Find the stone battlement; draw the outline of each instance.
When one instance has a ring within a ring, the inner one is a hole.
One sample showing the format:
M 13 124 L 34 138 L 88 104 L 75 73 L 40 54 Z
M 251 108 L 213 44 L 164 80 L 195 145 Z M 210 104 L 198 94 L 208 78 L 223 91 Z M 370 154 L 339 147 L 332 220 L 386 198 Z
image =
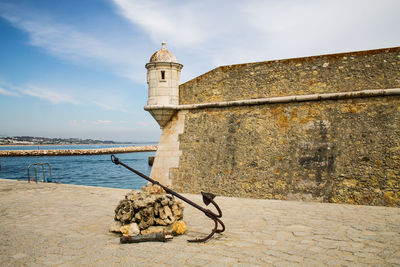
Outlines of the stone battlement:
M 180 105 L 193 104 L 271 97 L 310 94 L 357 91 L 371 89 L 377 89 L 396 88 L 400 87 L 399 73 L 400 47 L 334 54 L 250 63 L 224 66 L 218 67 L 200 76 L 180 85 Z

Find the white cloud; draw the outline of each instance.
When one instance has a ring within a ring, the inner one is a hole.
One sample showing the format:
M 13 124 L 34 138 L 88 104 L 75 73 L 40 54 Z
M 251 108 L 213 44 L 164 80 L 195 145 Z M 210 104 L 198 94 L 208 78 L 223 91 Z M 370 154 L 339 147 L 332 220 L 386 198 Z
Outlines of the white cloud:
M 77 120 L 73 120 L 69 122 L 68 125 L 72 127 L 79 127 L 80 125 L 80 124 Z
M 113 121 L 105 120 L 96 120 L 98 121 L 93 121 L 92 124 L 97 125 L 105 125 L 113 123 L 111 122 Z
M 144 121 L 141 121 L 137 122 L 138 125 L 144 128 L 148 128 L 148 127 L 153 125 L 154 123 L 155 122 Z
M 53 104 L 67 103 L 77 105 L 84 105 L 88 103 L 92 103 L 104 110 L 109 111 L 116 111 L 125 113 L 129 113 L 130 111 L 121 107 L 123 104 L 114 104 L 118 102 L 118 97 L 112 96 L 108 96 L 109 98 L 107 104 L 103 102 L 96 100 L 90 100 L 85 97 L 81 96 L 77 96 L 73 93 L 68 94 L 66 88 L 57 88 L 49 89 L 45 87 L 31 84 L 19 86 L 14 85 L 0 80 L 0 86 L 6 87 L 7 89 L 0 87 L 0 95 L 12 96 L 19 97 L 29 96 L 48 101 Z M 76 126 L 78 121 L 72 121 L 68 124 L 71 126 Z
M 110 32 L 110 27 L 100 33 L 78 24 L 68 23 L 56 14 L 37 12 L 12 4 L 0 6 L 0 16 L 29 34 L 30 44 L 44 49 L 56 57 L 87 64 L 94 68 L 100 66 L 145 86 L 145 72 L 144 65 L 153 52 L 159 48 L 159 43 L 163 40 L 167 41 L 167 46 L 184 66 L 182 73 L 182 82 L 190 79 L 215 67 L 222 65 L 295 57 L 396 46 L 400 43 L 400 16 L 396 13 L 400 8 L 400 1 L 394 0 L 367 1 L 363 0 L 342 0 L 330 1 L 308 0 L 303 1 L 285 0 L 276 1 L 272 0 L 188 1 L 168 0 L 164 1 L 148 0 L 110 0 L 116 7 L 118 12 L 130 22 L 132 32 L 120 31 Z M 125 111 L 97 101 L 95 104 L 106 110 Z
M 327 1 L 311 0 L 303 1 L 285 0 L 277 1 L 273 0 L 187 1 L 169 0 L 161 2 L 154 0 L 110 0 L 116 7 L 119 13 L 130 22 L 132 32 L 120 31 L 110 32 L 111 27 L 100 33 L 77 24 L 67 23 L 55 15 L 24 9 L 12 4 L 0 6 L 0 15 L 16 26 L 29 34 L 30 44 L 43 48 L 54 56 L 88 65 L 95 68 L 99 65 L 141 84 L 145 84 L 145 74 L 144 65 L 153 52 L 159 48 L 159 43 L 163 40 L 167 41 L 168 47 L 185 66 L 182 72 L 182 82 L 218 66 L 223 65 L 321 54 L 396 46 L 400 43 L 400 18 L 396 11 L 400 9 L 400 1 L 394 0 L 367 1 L 361 0 L 345 0 Z M 91 60 L 100 64 L 91 64 Z M 155 45 L 149 47 L 149 42 Z
M 18 93 L 14 91 L 11 91 L 4 89 L 0 87 L 0 94 L 4 95 L 9 96 L 21 97 L 22 96 Z
M 112 47 L 111 44 L 106 42 L 87 33 L 82 32 L 70 26 L 47 19 L 29 16 L 19 16 L 15 15 L 11 16 L 7 14 L 1 14 L 1 16 L 9 21 L 15 26 L 29 33 L 30 40 L 30 44 L 36 46 L 44 48 L 55 56 L 66 59 L 75 60 L 82 60 L 82 58 L 88 58 L 102 60 L 108 62 L 123 64 L 128 64 L 130 63 L 128 58 L 124 56 L 120 48 Z
M 392 46 L 397 45 L 400 40 L 400 29 L 394 25 L 399 25 L 400 17 L 395 14 L 400 7 L 400 2 L 395 0 L 370 1 L 354 0 L 319 1 L 315 0 L 303 1 L 287 1 L 258 1 L 251 5 L 247 5 L 243 10 L 249 19 L 249 23 L 258 35 L 268 37 L 263 38 L 265 45 L 271 51 L 265 51 L 265 55 L 273 57 L 275 53 L 278 57 L 287 55 L 294 56 L 358 50 Z
M 169 42 L 178 43 L 181 45 L 189 45 L 201 42 L 205 39 L 207 35 L 202 26 L 203 21 L 201 19 L 196 13 L 198 4 L 194 2 L 188 2 L 172 3 L 147 0 L 132 1 L 126 0 L 113 0 L 118 7 L 122 15 L 130 21 L 143 27 L 149 33 L 153 40 L 157 42 L 163 38 L 168 38 Z
M 100 107 L 105 110 L 112 111 L 117 111 L 126 113 L 129 112 L 129 111 L 123 108 L 107 103 L 107 104 L 97 101 L 92 101 L 92 103 Z
M 107 104 L 101 103 L 97 101 L 93 101 L 93 105 L 94 104 L 104 109 L 105 110 L 113 110 L 113 107 Z
M 41 99 L 46 100 L 54 104 L 65 103 L 75 104 L 79 104 L 82 102 L 77 98 L 64 92 L 66 90 L 57 89 L 59 88 L 49 89 L 44 87 L 31 84 L 19 86 L 16 86 L 10 83 L 7 83 L 1 80 L 0 81 L 0 85 L 7 88 L 7 89 L 0 87 L 0 94 L 18 97 L 29 96 Z
M 68 23 L 59 19 L 55 15 L 25 8 L 25 7 L 12 4 L 0 4 L 0 16 L 9 22 L 15 27 L 28 33 L 30 45 L 42 48 L 55 57 L 82 65 L 89 66 L 92 68 L 102 68 L 137 82 L 145 83 L 142 78 L 144 72 L 143 63 L 136 58 L 143 58 L 142 52 L 134 47 L 142 47 L 136 36 L 121 32 L 117 33 L 113 31 L 99 31 L 98 28 L 83 27 L 83 25 Z
M 222 1 L 169 1 L 163 2 L 152 0 L 113 0 L 122 15 L 130 21 L 134 27 L 140 27 L 157 43 L 163 40 L 167 41 L 172 51 L 178 55 L 178 60 L 186 66 L 182 72 L 183 81 L 188 78 L 188 74 L 197 75 L 219 65 L 223 65 L 295 57 L 396 46 L 400 43 L 400 17 L 397 13 L 400 8 L 400 1 L 394 0 L 367 1 L 363 0 L 343 0 L 329 1 L 309 0 L 305 1 L 283 0 L 279 1 L 271 0 L 267 1 L 255 0 L 242 1 L 238 0 Z
M 62 92 L 48 89 L 35 86 L 36 85 L 29 85 L 25 88 L 20 88 L 20 92 L 26 95 L 32 96 L 38 98 L 47 100 L 54 104 L 64 103 L 79 104 L 79 101 L 73 97 L 69 95 Z

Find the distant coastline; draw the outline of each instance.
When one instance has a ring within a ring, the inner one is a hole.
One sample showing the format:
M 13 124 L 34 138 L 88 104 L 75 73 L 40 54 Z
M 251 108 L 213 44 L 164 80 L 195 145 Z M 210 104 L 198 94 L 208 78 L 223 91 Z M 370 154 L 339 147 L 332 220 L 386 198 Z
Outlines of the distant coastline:
M 85 143 L 67 144 L 24 144 L 0 144 L 0 147 L 6 147 L 10 146 L 10 147 L 14 146 L 35 147 L 40 146 L 38 147 L 45 146 L 87 146 L 106 145 L 113 145 L 117 146 L 122 145 L 141 145 L 153 143 L 158 143 L 156 142 L 133 142 L 131 143 L 113 143 L 111 144 L 97 143 L 83 144 Z
M 145 142 L 126 142 L 106 140 L 85 139 L 75 138 L 50 138 L 44 137 L 22 136 L 13 136 L 11 137 L 0 137 L 0 146 L 24 146 L 28 145 L 32 146 L 55 145 L 119 145 L 123 144 L 126 145 L 141 144 L 139 143 L 145 144 Z

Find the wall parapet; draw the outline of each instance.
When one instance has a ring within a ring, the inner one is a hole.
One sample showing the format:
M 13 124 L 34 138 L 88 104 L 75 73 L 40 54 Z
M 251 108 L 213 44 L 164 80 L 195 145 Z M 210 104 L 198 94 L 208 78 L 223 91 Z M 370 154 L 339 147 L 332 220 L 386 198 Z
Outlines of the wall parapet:
M 354 52 L 278 60 L 223 66 L 217 68 L 179 86 L 179 104 L 193 104 L 263 98 L 270 97 L 337 92 L 366 90 L 373 88 L 386 89 L 400 87 L 399 71 L 400 63 L 400 47 L 389 48 Z

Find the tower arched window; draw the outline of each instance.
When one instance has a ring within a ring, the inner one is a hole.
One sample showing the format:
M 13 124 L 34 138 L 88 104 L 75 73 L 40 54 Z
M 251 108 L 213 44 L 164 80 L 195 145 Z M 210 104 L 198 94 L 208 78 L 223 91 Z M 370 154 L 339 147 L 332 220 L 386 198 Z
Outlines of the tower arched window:
M 161 71 L 161 80 L 165 80 L 165 71 Z

